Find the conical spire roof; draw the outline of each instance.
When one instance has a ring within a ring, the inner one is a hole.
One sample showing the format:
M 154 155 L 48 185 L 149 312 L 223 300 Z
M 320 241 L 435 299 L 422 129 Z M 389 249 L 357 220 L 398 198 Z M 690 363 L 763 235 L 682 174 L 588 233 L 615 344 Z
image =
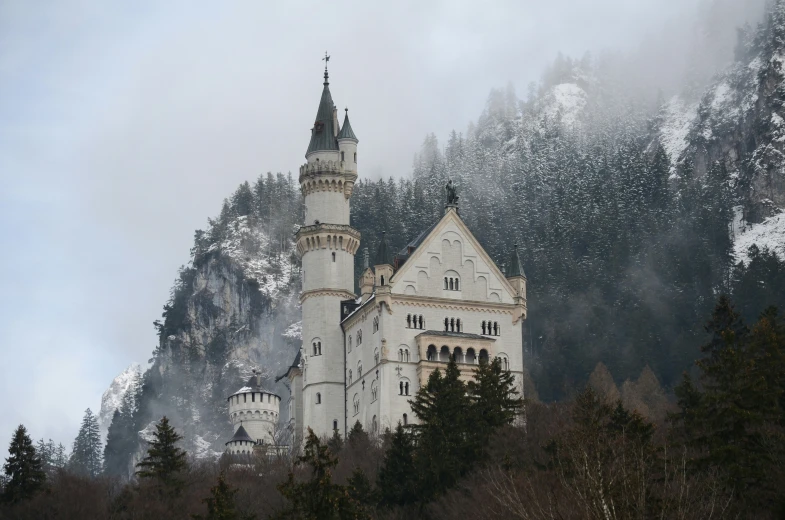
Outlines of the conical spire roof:
M 226 444 L 237 441 L 246 441 L 250 442 L 255 443 L 256 441 L 250 437 L 250 436 L 241 424 L 230 441 L 229 440 Z
M 375 260 L 375 265 L 382 265 L 387 264 L 393 266 L 392 252 L 387 242 L 386 237 L 386 232 L 382 232 L 382 237 L 377 250 Z
M 335 106 L 333 102 L 329 88 L 328 75 L 327 69 L 325 67 L 324 80 L 324 86 L 315 121 L 310 141 L 306 155 L 318 151 L 337 151 L 338 147 L 334 125 L 333 113 Z
M 521 261 L 520 260 L 518 252 L 518 246 L 519 245 L 515 244 L 507 268 L 506 278 L 510 278 L 518 276 L 525 276 Z
M 358 141 L 351 127 L 348 116 L 348 109 L 345 109 L 345 118 L 343 124 L 337 137 L 339 139 L 352 139 Z

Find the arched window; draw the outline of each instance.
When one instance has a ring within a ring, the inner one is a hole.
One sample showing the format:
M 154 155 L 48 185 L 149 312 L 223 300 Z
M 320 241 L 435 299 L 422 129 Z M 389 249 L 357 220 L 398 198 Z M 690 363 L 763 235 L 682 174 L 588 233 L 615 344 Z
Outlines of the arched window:
M 345 152 L 343 151 L 341 151 L 341 160 L 342 162 L 345 161 Z
M 468 364 L 475 364 L 476 362 L 476 354 L 474 349 L 472 348 L 468 348 L 466 352 L 465 361 Z
M 383 274 L 381 277 L 380 275 L 380 285 L 385 285 L 385 282 Z
M 371 401 L 373 402 L 377 400 L 378 394 L 378 386 L 375 380 L 371 383 Z
M 378 431 L 378 426 L 377 417 L 375 414 L 372 419 L 372 423 L 371 428 L 372 433 L 377 433 Z
M 457 332 L 461 332 L 461 321 L 459 317 L 457 320 L 456 318 L 456 330 Z
M 444 277 L 444 289 L 447 290 L 449 289 L 449 286 L 448 277 Z
M 481 328 L 482 326 L 482 335 L 486 335 L 486 323 L 483 319 L 482 323 Z
M 458 291 L 460 290 L 459 285 L 459 280 L 457 277 L 455 280 L 455 290 Z
M 449 278 L 449 288 L 450 290 L 454 290 L 454 280 L 453 278 Z
M 334 252 L 332 252 L 332 262 L 336 262 L 336 253 Z
M 358 374 L 358 378 L 361 378 L 363 373 L 362 364 L 361 360 L 360 362 L 359 360 L 357 367 Z
M 399 349 L 398 354 L 398 361 L 403 361 L 403 349 Z
M 452 318 L 450 320 L 450 331 L 454 332 L 455 330 L 455 320 L 456 319 Z
M 404 383 L 405 382 L 401 381 L 399 383 L 399 395 L 404 395 Z
M 362 344 L 362 330 L 359 330 L 357 334 L 357 344 L 358 346 Z
M 409 396 L 409 383 L 408 381 L 404 383 L 404 391 L 405 395 Z
M 349 385 L 351 385 L 353 381 L 353 374 L 351 368 L 348 372 L 348 381 Z
M 497 336 L 499 335 L 499 329 L 498 322 L 494 322 L 494 335 Z
M 354 156 L 354 161 L 356 164 L 357 160 L 357 154 L 355 151 Z
M 424 329 L 424 320 L 422 315 L 420 315 L 419 318 L 419 327 L 420 329 Z
M 413 315 L 409 314 L 407 316 L 407 328 L 412 328 L 412 316 Z M 416 321 L 416 318 L 415 319 Z
M 352 350 L 352 337 L 351 335 L 347 337 L 348 345 L 348 352 L 351 352 Z
M 487 363 L 489 358 L 488 355 L 488 351 L 485 349 L 481 349 L 479 356 L 479 362 L 482 363 Z
M 316 404 L 321 404 L 321 394 L 317 392 L 316 395 Z
M 454 360 L 455 358 L 456 363 L 464 363 L 464 360 L 463 351 L 461 347 L 456 347 L 453 352 Z
M 338 430 L 338 422 L 337 420 L 333 420 L 333 430 L 336 431 Z
M 445 318 L 444 321 L 445 332 L 448 332 L 449 330 L 449 318 Z
M 318 355 L 322 355 L 322 346 L 320 341 L 318 341 L 317 344 Z
M 359 414 L 359 410 L 360 404 L 358 394 L 354 394 L 353 401 L 354 416 L 355 415 Z
M 406 413 L 404 413 L 402 417 L 403 419 L 403 424 L 404 426 L 408 424 L 408 417 Z
M 436 361 L 437 355 L 437 350 L 435 346 L 436 345 L 429 345 L 427 351 L 427 358 L 425 358 L 429 361 Z
M 449 362 L 450 358 L 450 352 L 449 347 L 445 345 L 446 346 L 442 346 L 440 352 L 439 357 L 439 361 L 445 362 Z
M 403 354 L 402 361 L 407 362 L 409 362 L 409 352 L 408 348 L 404 348 L 403 350 Z

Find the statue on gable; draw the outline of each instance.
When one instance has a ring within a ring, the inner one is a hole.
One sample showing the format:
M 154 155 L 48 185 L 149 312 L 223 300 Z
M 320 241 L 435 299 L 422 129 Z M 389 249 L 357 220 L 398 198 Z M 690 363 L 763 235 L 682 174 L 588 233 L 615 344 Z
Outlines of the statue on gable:
M 459 198 L 457 195 L 455 186 L 453 185 L 452 180 L 448 180 L 448 182 L 445 188 L 447 193 L 447 205 L 457 205 Z

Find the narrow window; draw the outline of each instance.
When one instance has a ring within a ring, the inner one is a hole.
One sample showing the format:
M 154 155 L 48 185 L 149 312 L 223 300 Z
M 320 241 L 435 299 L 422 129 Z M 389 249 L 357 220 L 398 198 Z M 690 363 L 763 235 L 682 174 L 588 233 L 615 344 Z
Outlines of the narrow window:
M 451 277 L 449 280 L 449 289 L 452 290 L 454 289 L 453 283 L 453 279 Z
M 322 394 L 318 393 L 316 395 L 316 404 L 321 404 L 321 395 Z
M 401 381 L 399 384 L 399 395 L 403 395 L 404 391 L 404 383 Z
M 498 322 L 494 322 L 494 335 L 498 336 Z
M 405 395 L 409 395 L 409 384 L 407 381 L 404 385 Z
M 407 328 L 411 328 L 411 320 L 412 318 L 410 313 L 408 316 L 407 314 Z
M 462 320 L 458 319 L 456 321 L 457 332 L 461 332 L 461 321 Z
M 445 332 L 449 331 L 449 319 L 447 318 L 445 318 L 444 323 L 445 328 Z
M 270 403 L 271 401 L 271 394 L 267 394 L 268 397 L 267 402 Z
M 484 321 L 482 321 L 482 334 L 485 335 L 486 333 L 486 322 Z
M 255 402 L 255 393 L 250 394 L 252 395 L 252 402 Z
M 406 413 L 404 413 L 402 417 L 403 417 L 403 425 L 407 425 L 408 423 L 408 417 Z
M 423 317 L 421 314 L 419 317 L 419 325 L 420 329 L 424 329 L 424 324 Z
M 448 279 L 446 276 L 444 279 L 444 289 L 447 290 L 448 288 Z
M 247 394 L 243 394 L 243 401 L 244 403 L 247 402 Z
M 335 420 L 333 422 L 333 430 L 337 430 L 338 428 L 338 422 L 339 421 Z
M 455 280 L 455 289 L 456 291 L 460 290 L 459 287 L 459 280 L 457 277 Z
M 332 254 L 332 262 L 336 262 L 336 254 L 334 251 Z
M 355 151 L 354 156 L 354 161 L 356 164 L 357 160 L 357 154 Z
M 345 154 L 342 150 L 341 155 L 341 160 L 342 162 L 345 161 Z
M 385 286 L 385 282 L 383 274 L 380 278 L 381 282 L 382 287 L 384 284 Z
M 455 320 L 456 319 L 452 318 L 450 320 L 450 329 L 453 333 L 455 330 Z

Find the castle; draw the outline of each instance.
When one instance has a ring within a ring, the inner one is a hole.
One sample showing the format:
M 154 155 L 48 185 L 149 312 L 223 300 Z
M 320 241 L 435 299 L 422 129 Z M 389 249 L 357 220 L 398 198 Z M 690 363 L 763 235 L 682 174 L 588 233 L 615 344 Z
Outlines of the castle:
M 503 367 L 514 375 L 519 391 L 523 392 L 522 322 L 526 317 L 526 280 L 516 248 L 511 253 L 506 273 L 502 273 L 460 218 L 455 190 L 450 183 L 444 217 L 425 229 L 400 252 L 394 254 L 383 235 L 371 268 L 365 251 L 364 270 L 359 281 L 360 295 L 355 294 L 353 277 L 355 257 L 361 242 L 360 232 L 350 226 L 350 201 L 358 173 L 357 139 L 346 112 L 340 125 L 329 87 L 328 73 L 325 67 L 322 95 L 299 179 L 305 204 L 305 222 L 296 235 L 296 249 L 302 260 L 302 348 L 286 373 L 291 391 L 288 406 L 290 427 L 295 445 L 303 439 L 310 427 L 318 436 L 345 435 L 357 420 L 371 433 L 416 421 L 408 402 L 436 368 L 443 368 L 454 355 L 463 379 L 471 379 L 474 366 L 483 361 L 499 357 Z M 264 409 L 248 433 L 230 409 L 236 436 L 226 446 L 240 451 L 269 432 L 263 424 Z M 262 406 L 253 395 L 278 397 L 252 388 L 253 378 L 246 387 L 229 398 L 230 407 Z

